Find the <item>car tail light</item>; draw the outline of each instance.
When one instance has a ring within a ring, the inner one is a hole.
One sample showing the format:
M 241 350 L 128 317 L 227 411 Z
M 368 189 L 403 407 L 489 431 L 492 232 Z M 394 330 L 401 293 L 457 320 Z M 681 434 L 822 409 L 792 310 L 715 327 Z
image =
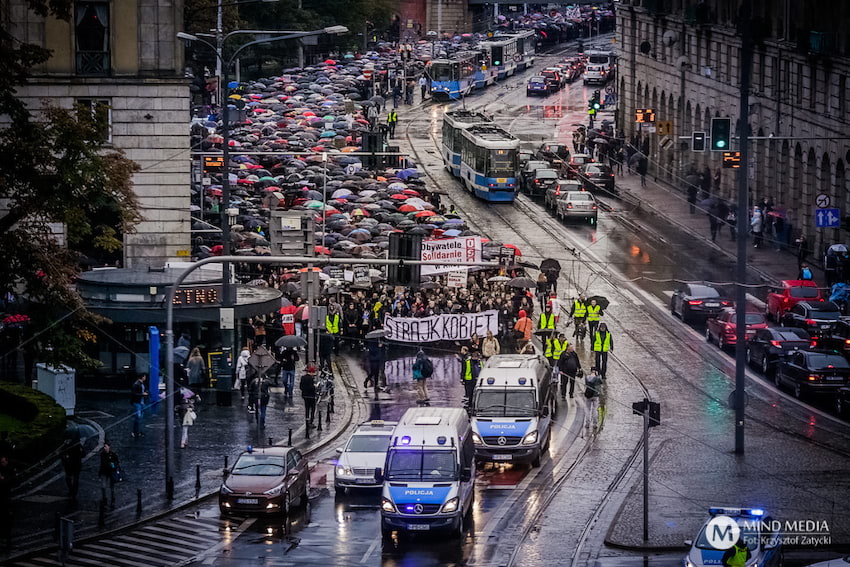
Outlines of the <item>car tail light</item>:
M 572 203 L 567 203 L 566 206 L 567 209 L 572 209 L 573 207 Z
M 723 300 L 725 301 L 721 301 L 721 303 L 723 306 L 727 306 L 732 305 L 732 302 L 727 300 Z
M 689 300 L 687 303 L 690 305 L 701 305 L 703 302 L 700 300 Z
M 595 205 L 593 205 L 592 208 L 592 210 L 597 210 L 597 206 Z
M 776 340 L 771 340 L 770 343 L 773 346 L 779 348 L 781 347 L 781 342 Z M 813 344 L 812 346 L 814 346 Z
M 559 187 L 555 192 L 555 196 L 559 196 L 561 195 L 561 191 Z
M 534 182 L 535 183 L 540 183 L 540 180 L 539 179 L 535 179 Z
M 850 339 L 845 339 L 845 345 L 850 345 Z
M 814 339 L 810 341 L 810 346 L 813 347 L 817 347 L 817 341 L 818 340 Z
M 614 177 L 614 174 L 612 173 L 609 174 L 610 177 Z
M 817 321 L 816 321 L 812 319 L 806 319 L 806 324 L 812 326 L 817 325 Z

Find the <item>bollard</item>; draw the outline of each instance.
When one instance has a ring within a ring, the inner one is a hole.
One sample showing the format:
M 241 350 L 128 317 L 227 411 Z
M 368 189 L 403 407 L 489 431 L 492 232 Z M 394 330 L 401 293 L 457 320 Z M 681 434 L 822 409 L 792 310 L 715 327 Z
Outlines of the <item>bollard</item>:
M 229 473 L 229 458 L 226 454 L 224 457 L 224 463 L 223 474 L 224 478 L 227 478 Z
M 142 491 L 141 489 L 137 489 L 136 515 L 139 516 L 142 514 Z
M 196 490 L 200 490 L 201 486 L 201 474 L 200 465 L 196 465 L 196 477 L 195 488 Z
M 322 425 L 322 414 L 321 410 L 318 410 L 317 429 L 317 431 L 321 431 L 323 430 Z
M 286 446 L 291 447 L 292 445 L 292 430 L 290 427 L 288 430 L 288 445 Z
M 169 476 L 166 480 L 166 497 L 169 501 L 173 500 L 174 496 L 174 481 L 172 476 Z
M 309 439 L 310 439 L 310 432 L 311 426 L 309 422 L 309 420 L 306 425 L 306 438 Z
M 268 437 L 268 445 L 271 446 L 273 445 L 273 441 L 272 437 Z
M 102 498 L 100 502 L 99 509 L 98 522 L 98 526 L 101 528 L 105 527 L 106 507 L 106 498 Z
M 54 541 L 59 541 L 60 535 L 61 515 L 59 512 L 55 512 L 54 535 Z

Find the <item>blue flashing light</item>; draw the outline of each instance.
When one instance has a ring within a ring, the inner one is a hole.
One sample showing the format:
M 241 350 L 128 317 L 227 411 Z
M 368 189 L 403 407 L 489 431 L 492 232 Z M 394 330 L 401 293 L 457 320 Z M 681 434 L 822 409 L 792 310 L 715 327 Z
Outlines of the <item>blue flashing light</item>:
M 750 515 L 759 517 L 764 515 L 764 510 L 762 509 L 754 509 L 750 510 Z
M 409 505 L 405 507 L 405 510 L 408 512 L 412 512 L 415 510 L 414 506 L 410 505 Z
M 252 445 L 248 445 L 246 449 L 248 453 L 252 453 L 253 451 L 253 447 Z
M 438 446 L 439 445 L 444 445 L 446 442 L 446 437 L 444 436 L 439 436 L 437 439 Z
M 409 445 L 411 441 L 411 438 L 408 436 L 403 436 L 401 440 L 402 445 Z
M 525 385 L 527 381 L 528 380 L 524 377 L 520 377 L 522 378 L 519 378 L 518 383 L 521 385 Z
M 495 384 L 495 378 L 491 377 L 488 377 L 487 379 L 487 383 L 488 385 L 492 385 Z

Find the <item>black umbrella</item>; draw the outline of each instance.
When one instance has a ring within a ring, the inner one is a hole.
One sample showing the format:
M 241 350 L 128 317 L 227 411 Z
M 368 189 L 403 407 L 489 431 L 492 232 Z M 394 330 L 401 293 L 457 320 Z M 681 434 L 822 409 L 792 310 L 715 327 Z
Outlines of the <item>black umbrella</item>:
M 608 308 L 610 302 L 605 296 L 593 296 L 588 298 L 588 305 L 591 300 L 596 300 L 597 304 L 604 310 Z
M 526 288 L 532 288 L 536 287 L 536 283 L 531 278 L 527 277 L 517 277 L 510 280 L 507 284 L 509 287 Z
M 292 335 L 288 335 L 280 338 L 275 342 L 275 346 L 283 348 L 295 348 L 304 347 L 308 345 L 305 339 L 299 336 Z
M 561 267 L 560 263 L 556 260 L 552 258 L 547 258 L 542 261 L 540 265 L 540 270 L 546 272 L 550 271 L 554 271 L 561 272 Z

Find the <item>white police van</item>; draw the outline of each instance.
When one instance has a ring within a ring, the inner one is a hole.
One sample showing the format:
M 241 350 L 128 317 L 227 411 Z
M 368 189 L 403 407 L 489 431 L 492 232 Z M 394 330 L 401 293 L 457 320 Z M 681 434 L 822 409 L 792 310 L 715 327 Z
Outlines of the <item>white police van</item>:
M 709 511 L 710 517 L 702 527 L 695 541 L 688 540 L 684 543 L 691 548 L 682 562 L 683 567 L 698 567 L 721 566 L 724 554 L 733 547 L 739 537 L 748 547 L 750 558 L 746 563 L 746 567 L 780 567 L 783 563 L 783 555 L 781 543 L 781 535 L 775 521 L 768 517 L 763 509 L 753 508 L 721 507 L 711 507 Z
M 406 532 L 421 532 L 444 531 L 461 538 L 473 505 L 475 468 L 471 426 L 466 410 L 458 408 L 419 407 L 407 410 L 396 427 L 388 450 L 384 468 L 378 476 L 383 482 L 381 509 L 381 532 L 384 537 L 389 537 L 393 531 Z
M 508 354 L 491 356 L 481 371 L 478 378 L 471 408 L 473 433 L 476 460 L 483 461 L 518 463 L 530 463 L 535 467 L 539 467 L 542 454 L 548 449 L 551 438 L 552 420 L 556 411 L 555 388 L 551 367 L 546 359 L 539 355 Z

